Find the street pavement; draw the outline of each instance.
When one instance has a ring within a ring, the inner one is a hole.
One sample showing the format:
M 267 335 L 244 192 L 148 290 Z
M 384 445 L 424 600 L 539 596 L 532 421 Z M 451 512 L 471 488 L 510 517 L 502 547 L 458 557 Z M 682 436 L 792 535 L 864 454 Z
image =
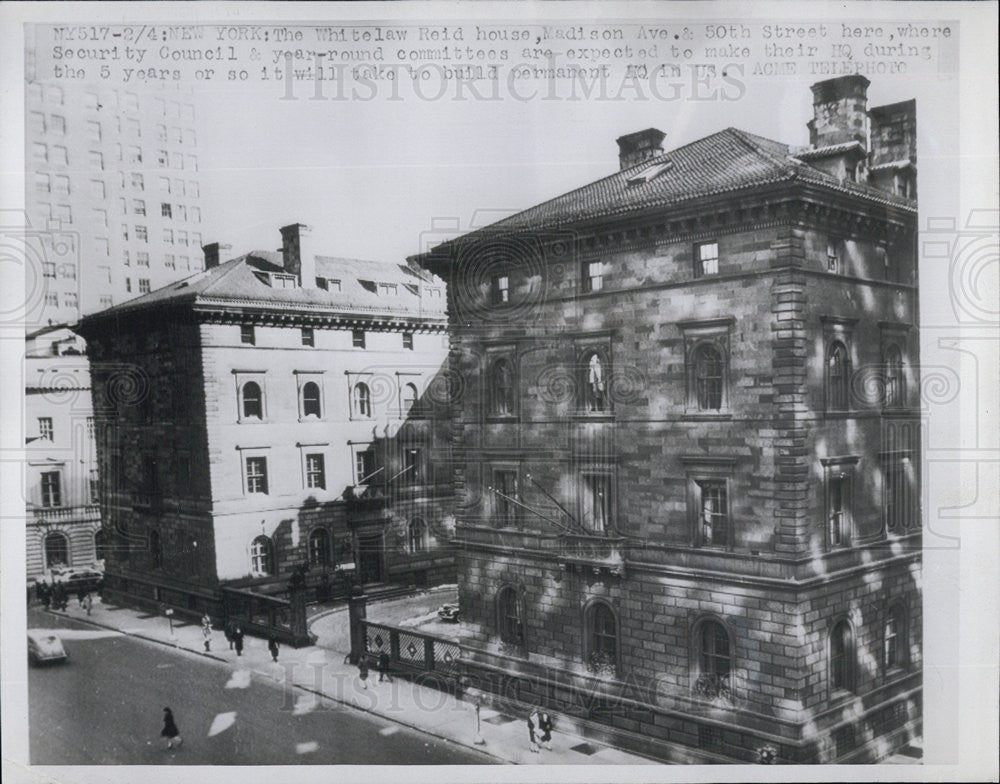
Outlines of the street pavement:
M 30 739 L 31 764 L 157 764 L 481 764 L 497 761 L 484 754 L 345 705 L 286 687 L 282 665 L 233 667 L 219 661 L 71 619 L 33 610 L 29 612 L 29 626 L 58 629 L 70 658 L 65 664 L 50 664 L 29 668 Z M 172 707 L 183 741 L 182 746 L 168 751 L 160 734 L 164 706 Z
M 374 672 L 363 689 L 355 667 L 345 663 L 342 630 L 346 611 L 338 610 L 310 619 L 318 644 L 298 649 L 282 647 L 278 665 L 272 662 L 263 639 L 248 637 L 242 658 L 230 650 L 221 632 L 213 632 L 210 652 L 204 652 L 202 632 L 198 624 L 170 624 L 165 617 L 95 601 L 91 617 L 73 601 L 66 613 L 29 609 L 29 625 L 77 630 L 68 635 L 69 665 L 33 669 L 29 677 L 33 763 L 60 762 L 66 758 L 35 757 L 35 753 L 89 755 L 72 761 L 162 763 L 164 758 L 181 762 L 204 762 L 194 754 L 219 754 L 218 764 L 346 763 L 350 761 L 391 764 L 467 764 L 474 762 L 529 764 L 654 764 L 651 760 L 560 731 L 557 723 L 550 750 L 534 753 L 529 747 L 524 719 L 482 707 L 478 729 L 474 705 L 430 687 L 399 678 L 380 684 Z M 170 705 L 185 739 L 182 749 L 169 753 L 158 746 L 162 707 Z M 139 740 L 149 757 L 123 759 Z M 80 626 L 98 634 L 87 639 L 77 638 Z M 201 751 L 189 753 L 189 737 L 197 738 Z M 64 675 L 93 668 L 101 675 Z M 369 608 L 369 618 L 380 618 L 380 613 Z M 119 631 L 122 635 L 100 636 L 108 630 Z M 100 727 L 90 717 L 99 712 Z M 214 681 L 203 673 L 217 673 Z

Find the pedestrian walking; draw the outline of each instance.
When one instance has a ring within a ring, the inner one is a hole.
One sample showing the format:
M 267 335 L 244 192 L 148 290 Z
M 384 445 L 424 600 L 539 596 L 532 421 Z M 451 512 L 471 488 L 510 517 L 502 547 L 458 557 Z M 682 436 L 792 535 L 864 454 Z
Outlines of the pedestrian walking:
M 271 634 L 268 640 L 268 649 L 272 657 L 273 662 L 278 662 L 279 644 L 275 635 Z
M 234 650 L 235 634 L 236 625 L 234 619 L 229 619 L 226 624 L 224 632 L 225 637 L 229 645 L 230 650 Z
M 369 673 L 369 665 L 366 657 L 362 657 L 359 662 L 359 678 L 363 689 L 367 690 L 368 687 L 367 680 Z
M 163 728 L 161 731 L 161 736 L 167 739 L 166 748 L 168 749 L 173 748 L 175 742 L 178 748 L 182 743 L 182 739 L 170 708 L 166 706 L 163 710 Z
M 93 599 L 92 595 L 89 592 L 84 599 L 84 605 L 87 615 L 90 616 L 92 611 Z
M 82 608 L 84 604 L 84 600 L 88 593 L 84 587 L 80 587 L 77 592 L 78 603 L 78 607 Z
M 553 727 L 552 720 L 548 713 L 543 711 L 539 714 L 538 727 L 541 733 L 540 744 L 545 750 L 552 750 L 551 743 L 551 734 Z
M 40 593 L 40 597 L 46 609 L 49 609 L 52 595 L 51 588 L 47 582 L 43 580 L 39 585 Z
M 234 644 L 237 655 L 241 657 L 244 645 L 244 634 L 240 626 L 237 625 L 234 630 Z
M 211 636 L 211 617 L 206 613 L 203 617 L 201 622 L 205 652 L 210 652 Z
M 538 743 L 536 737 L 535 730 L 538 725 L 538 715 L 535 709 L 532 710 L 527 719 L 527 724 L 529 735 L 529 748 L 531 752 L 538 753 L 539 751 Z
M 389 654 L 385 651 L 379 653 L 377 660 L 377 667 L 379 674 L 378 682 L 386 681 L 391 682 L 392 680 L 389 674 L 390 660 Z

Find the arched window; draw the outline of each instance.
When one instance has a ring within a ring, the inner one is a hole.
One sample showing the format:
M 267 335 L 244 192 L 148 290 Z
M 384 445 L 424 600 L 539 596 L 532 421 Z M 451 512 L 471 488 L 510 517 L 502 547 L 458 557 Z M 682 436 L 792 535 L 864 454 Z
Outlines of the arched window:
M 260 575 L 274 574 L 273 551 L 273 547 L 270 538 L 264 535 L 255 538 L 251 545 L 251 566 L 254 573 Z
M 891 408 L 896 408 L 904 406 L 904 386 L 902 357 L 899 347 L 892 343 L 887 349 L 884 356 L 885 378 L 885 395 L 884 406 Z
M 697 348 L 695 356 L 695 378 L 698 410 L 718 410 L 722 409 L 723 391 L 723 378 L 724 368 L 722 355 L 714 345 L 704 344 Z
M 353 406 L 355 415 L 361 417 L 371 417 L 371 391 L 367 384 L 360 382 L 355 385 L 353 392 Z
M 321 398 L 319 385 L 315 382 L 309 381 L 302 386 L 301 397 L 302 395 L 302 413 L 303 417 L 321 417 Z
M 837 340 L 830 344 L 827 356 L 827 409 L 832 410 L 846 410 L 848 399 L 848 354 L 845 345 Z
M 513 371 L 510 361 L 505 358 L 501 358 L 492 363 L 489 375 L 490 413 L 496 416 L 509 416 L 513 414 L 514 408 L 514 380 Z
M 587 667 L 592 671 L 597 673 L 614 674 L 617 670 L 617 624 L 615 615 L 610 606 L 602 601 L 595 601 L 588 609 L 586 620 L 586 632 L 588 636 Z
M 148 541 L 151 561 L 153 568 L 162 568 L 163 564 L 161 539 L 158 531 L 150 530 Z
M 109 551 L 107 535 L 103 529 L 98 529 L 94 535 L 95 557 L 98 560 L 102 560 L 106 559 Z
M 44 540 L 45 560 L 45 565 L 46 569 L 51 569 L 58 566 L 65 566 L 69 563 L 68 540 L 64 534 L 56 532 L 47 534 Z
M 584 385 L 584 407 L 587 412 L 604 412 L 607 407 L 607 376 L 605 364 L 598 353 L 594 351 L 586 361 Z
M 418 395 L 417 387 L 412 383 L 407 383 L 402 387 L 401 394 L 401 407 L 404 414 L 408 412 L 413 412 L 416 406 Z
M 732 696 L 731 682 L 732 662 L 732 653 L 729 634 L 723 624 L 713 620 L 706 620 L 697 626 L 695 636 L 697 663 L 697 678 L 695 682 L 695 693 L 710 699 L 722 698 L 729 700 Z
M 502 589 L 499 593 L 497 607 L 499 634 L 501 640 L 504 644 L 519 646 L 523 644 L 523 637 L 522 622 L 519 597 L 515 588 L 509 586 Z
M 426 523 L 423 519 L 419 518 L 412 519 L 408 526 L 408 535 L 409 551 L 412 553 L 419 553 L 427 550 L 428 544 L 428 531 Z
M 907 647 L 906 636 L 906 621 L 904 607 L 899 604 L 894 604 L 886 613 L 883 632 L 883 663 L 886 670 L 906 666 Z
M 830 635 L 830 649 L 829 658 L 831 691 L 849 691 L 853 689 L 854 666 L 854 647 L 852 630 L 847 620 L 841 620 L 833 626 Z
M 309 560 L 309 564 L 315 566 L 324 566 L 329 563 L 330 547 L 330 540 L 329 533 L 326 528 L 316 528 L 309 535 L 308 548 Z
M 257 419 L 259 420 L 263 418 L 263 400 L 262 391 L 260 385 L 252 381 L 247 381 L 242 388 L 242 410 L 244 419 Z

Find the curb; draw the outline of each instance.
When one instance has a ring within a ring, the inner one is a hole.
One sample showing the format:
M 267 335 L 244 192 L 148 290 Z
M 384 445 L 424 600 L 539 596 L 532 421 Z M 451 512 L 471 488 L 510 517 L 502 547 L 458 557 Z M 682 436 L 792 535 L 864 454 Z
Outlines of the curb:
M 304 692 L 313 694 L 351 709 L 377 717 L 436 738 L 441 741 L 465 748 L 492 758 L 503 764 L 517 764 L 516 762 L 500 757 L 480 747 L 438 734 L 433 731 L 407 721 L 390 717 L 369 708 L 365 708 L 293 682 L 291 686 Z M 87 618 L 80 618 L 48 609 L 40 608 L 49 616 L 61 618 L 67 618 L 117 632 L 123 635 L 166 646 L 224 663 L 229 663 L 230 660 L 209 653 L 188 648 L 178 644 L 129 631 Z M 264 675 L 256 670 L 252 670 L 259 675 Z M 326 650 L 314 645 L 310 647 Z

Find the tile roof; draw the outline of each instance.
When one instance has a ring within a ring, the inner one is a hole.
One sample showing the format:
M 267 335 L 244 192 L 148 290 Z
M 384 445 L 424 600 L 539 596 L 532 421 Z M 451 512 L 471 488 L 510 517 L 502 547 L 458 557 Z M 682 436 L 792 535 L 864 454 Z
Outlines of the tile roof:
M 587 221 L 623 215 L 652 208 L 673 206 L 699 198 L 795 179 L 858 196 L 876 203 L 914 210 L 914 202 L 863 184 L 842 181 L 792 156 L 788 145 L 733 128 L 728 128 L 549 200 L 444 244 L 446 246 L 501 233 L 512 233 L 569 226 Z M 663 159 L 674 164 L 661 174 L 645 182 L 628 182 L 643 168 Z
M 270 251 L 254 251 L 183 279 L 146 294 L 86 317 L 86 321 L 168 304 L 202 304 L 246 306 L 264 310 L 309 311 L 378 317 L 418 317 L 437 322 L 446 319 L 443 281 L 425 270 L 413 268 L 406 264 L 321 256 L 315 256 L 317 276 L 341 281 L 340 290 L 327 290 L 316 287 L 302 288 L 273 287 L 261 280 L 257 273 L 283 273 L 282 253 Z M 441 289 L 442 297 L 430 298 L 420 293 L 421 284 Z M 376 293 L 377 282 L 396 285 L 396 292 L 390 295 Z

